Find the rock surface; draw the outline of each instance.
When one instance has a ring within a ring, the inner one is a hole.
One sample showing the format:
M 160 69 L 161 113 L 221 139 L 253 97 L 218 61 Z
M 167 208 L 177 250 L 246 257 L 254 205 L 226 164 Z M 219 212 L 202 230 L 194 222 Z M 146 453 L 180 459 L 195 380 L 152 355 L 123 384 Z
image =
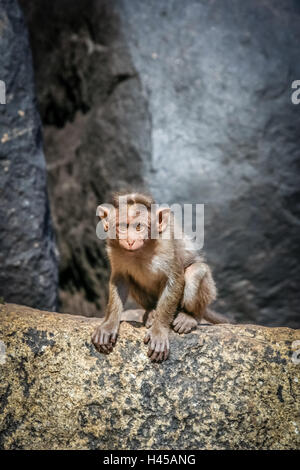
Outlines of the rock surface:
M 300 367 L 294 341 L 300 340 L 300 331 L 284 328 L 268 328 L 251 325 L 202 326 L 195 332 L 181 337 L 172 332 L 170 359 L 162 364 L 149 363 L 143 339 L 145 329 L 138 324 L 122 323 L 118 342 L 112 354 L 108 356 L 99 354 L 91 344 L 90 336 L 99 319 L 43 312 L 12 304 L 0 305 L 0 338 L 7 351 L 0 356 L 0 447 L 6 449 L 246 449 L 299 449 Z
M 75 3 L 62 0 L 28 2 L 21 0 L 29 25 L 35 65 L 39 103 L 44 124 L 52 206 L 62 259 L 61 270 L 61 298 L 63 311 L 98 315 L 106 302 L 103 287 L 107 278 L 107 267 L 102 247 L 95 238 L 95 206 L 105 200 L 110 190 L 117 189 L 125 183 L 142 184 L 149 186 L 160 203 L 205 203 L 205 251 L 213 267 L 219 289 L 218 309 L 234 316 L 237 320 L 276 326 L 300 327 L 299 254 L 299 136 L 300 116 L 299 107 L 291 103 L 291 82 L 300 77 L 299 45 L 300 41 L 300 6 L 293 0 L 225 0 L 221 1 L 190 0 L 183 5 L 181 0 L 165 1 L 145 0 L 92 1 L 79 0 Z
M 6 104 L 0 105 L 0 293 L 7 301 L 20 302 L 43 309 L 52 310 L 57 309 L 58 291 L 58 266 L 56 250 L 50 218 L 46 181 L 46 166 L 43 153 L 40 116 L 37 111 L 33 81 L 32 62 L 26 27 L 17 0 L 3 0 L 0 4 L 0 79 L 6 83 Z

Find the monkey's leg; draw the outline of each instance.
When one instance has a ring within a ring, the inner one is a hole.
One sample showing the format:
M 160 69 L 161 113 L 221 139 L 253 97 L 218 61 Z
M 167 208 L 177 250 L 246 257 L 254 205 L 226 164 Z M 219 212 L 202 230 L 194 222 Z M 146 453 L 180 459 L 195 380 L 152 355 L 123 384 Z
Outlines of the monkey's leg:
M 176 266 L 177 270 L 168 279 L 160 296 L 154 312 L 153 313 L 154 316 L 152 325 L 147 331 L 144 340 L 145 344 L 149 344 L 148 355 L 151 360 L 159 362 L 167 359 L 169 352 L 169 330 L 174 314 L 183 295 L 184 281 L 184 273 L 180 271 L 179 267 Z
M 105 318 L 99 326 L 95 330 L 92 335 L 92 341 L 96 348 L 101 352 L 107 354 L 111 352 L 116 342 L 118 333 L 121 316 L 123 310 L 123 306 L 126 300 L 128 293 L 128 287 L 121 276 L 114 276 L 112 273 L 109 285 L 109 299 Z
M 205 317 L 208 305 L 216 299 L 217 292 L 213 278 L 209 266 L 202 262 L 196 262 L 185 269 L 185 286 L 183 295 L 182 306 L 185 312 L 180 312 L 173 322 L 174 329 L 180 333 L 187 333 L 193 328 L 197 326 L 198 321 Z
M 191 265 L 185 269 L 185 284 L 182 303 L 182 308 L 186 311 L 180 311 L 175 318 L 172 324 L 175 331 L 181 334 L 184 333 L 189 333 L 193 329 L 197 327 L 198 322 L 196 318 L 196 310 L 198 311 L 199 308 L 195 306 L 195 300 L 197 297 L 200 284 L 206 272 L 206 268 L 203 262 L 199 262 Z M 199 320 L 202 318 L 200 316 Z
M 193 308 L 193 300 L 191 303 L 190 307 L 195 314 L 196 318 L 200 320 L 203 318 L 213 324 L 233 323 L 223 315 L 208 308 L 211 303 L 216 300 L 217 294 L 217 290 L 212 275 L 211 271 L 208 265 L 198 262 L 198 267 L 192 267 L 193 265 L 187 269 L 191 268 L 191 277 L 194 278 L 194 283 L 196 282 L 195 277 L 199 279 L 199 284 L 198 291 L 194 300 L 195 304 Z M 186 308 L 188 308 L 188 304 L 189 298 L 187 301 Z M 191 292 L 186 294 L 188 299 L 188 297 Z M 193 285 L 193 280 L 191 285 L 189 286 Z

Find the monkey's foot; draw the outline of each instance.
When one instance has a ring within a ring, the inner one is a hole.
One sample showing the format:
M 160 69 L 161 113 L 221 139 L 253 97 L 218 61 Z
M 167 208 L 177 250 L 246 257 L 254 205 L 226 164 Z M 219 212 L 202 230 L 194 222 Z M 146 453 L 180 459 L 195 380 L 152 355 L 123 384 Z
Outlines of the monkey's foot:
M 180 334 L 184 333 L 188 333 L 192 330 L 196 328 L 198 323 L 196 319 L 192 316 L 191 315 L 184 312 L 179 312 L 172 324 L 174 330 Z
M 169 352 L 168 328 L 161 325 L 157 326 L 158 325 L 153 325 L 147 332 L 144 341 L 145 344 L 149 343 L 148 355 L 152 362 L 153 361 L 160 362 L 167 359 Z
M 96 328 L 92 335 L 92 341 L 95 346 L 99 351 L 103 353 L 108 354 L 112 351 L 117 339 L 118 329 L 119 325 L 115 326 L 112 326 L 105 322 L 104 322 Z

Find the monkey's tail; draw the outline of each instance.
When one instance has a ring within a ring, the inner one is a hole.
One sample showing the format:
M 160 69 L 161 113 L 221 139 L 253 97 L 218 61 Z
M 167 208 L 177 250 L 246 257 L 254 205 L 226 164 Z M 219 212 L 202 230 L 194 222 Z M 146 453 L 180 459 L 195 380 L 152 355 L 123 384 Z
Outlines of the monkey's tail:
M 214 324 L 230 323 L 234 323 L 221 314 L 214 311 L 210 309 L 206 309 L 205 313 L 204 314 L 204 318 L 208 321 Z

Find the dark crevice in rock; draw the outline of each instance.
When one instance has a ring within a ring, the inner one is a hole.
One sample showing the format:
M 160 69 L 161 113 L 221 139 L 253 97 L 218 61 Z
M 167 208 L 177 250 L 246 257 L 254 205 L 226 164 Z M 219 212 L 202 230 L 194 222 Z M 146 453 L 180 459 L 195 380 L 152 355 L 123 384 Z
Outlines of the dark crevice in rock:
M 8 384 L 5 391 L 1 396 L 0 394 L 0 415 L 1 415 L 4 409 L 8 402 L 8 398 L 11 393 L 11 384 Z
M 96 237 L 95 230 L 97 221 L 95 214 L 96 206 L 107 200 L 111 192 L 130 183 L 144 188 L 146 168 L 151 159 L 151 131 L 150 118 L 139 77 L 131 60 L 130 52 L 120 25 L 120 11 L 108 0 L 97 0 L 72 2 L 55 0 L 48 4 L 40 0 L 30 3 L 20 0 L 27 21 L 33 53 L 38 100 L 44 127 L 45 150 L 49 177 L 48 181 L 51 206 L 60 254 L 60 311 L 96 316 L 103 314 L 107 299 L 107 284 L 109 272 L 104 246 Z
M 282 392 L 283 388 L 282 385 L 279 385 L 277 389 L 277 394 L 278 400 L 282 403 L 284 403 L 284 398 L 283 400 Z
M 108 97 L 113 94 L 116 88 L 122 83 L 133 78 L 138 78 L 138 75 L 136 74 L 119 74 L 121 75 L 114 76 L 111 83 L 109 88 L 107 92 L 107 95 Z

